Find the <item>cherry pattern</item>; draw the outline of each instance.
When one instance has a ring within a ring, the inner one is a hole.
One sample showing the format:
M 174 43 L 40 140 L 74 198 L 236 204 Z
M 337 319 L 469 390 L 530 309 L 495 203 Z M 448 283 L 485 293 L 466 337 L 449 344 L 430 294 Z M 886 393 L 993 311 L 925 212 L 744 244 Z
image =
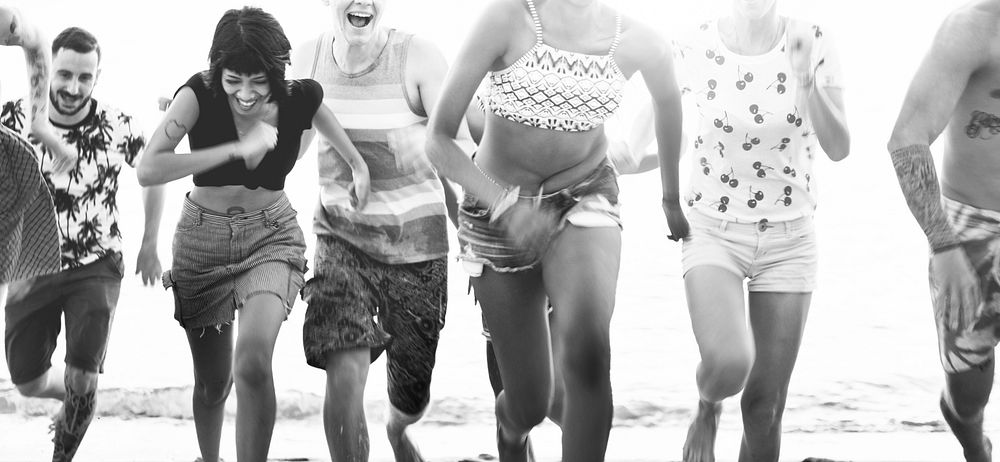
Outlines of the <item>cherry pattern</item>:
M 796 105 L 799 95 L 797 86 L 790 83 L 793 73 L 785 53 L 784 38 L 777 48 L 762 55 L 747 57 L 732 53 L 719 40 L 716 22 L 701 24 L 690 40 L 675 42 L 675 54 L 678 58 L 679 78 L 698 91 L 685 90 L 691 94 L 701 116 L 693 144 L 693 159 L 697 159 L 685 198 L 689 206 L 736 219 L 757 222 L 761 220 L 781 221 L 809 214 L 816 205 L 812 183 L 812 161 L 820 146 L 804 109 Z M 822 64 L 823 75 L 816 75 L 817 84 L 839 85 L 839 71 L 834 60 L 827 59 L 825 39 L 819 28 L 813 26 L 815 38 L 811 59 L 815 69 Z

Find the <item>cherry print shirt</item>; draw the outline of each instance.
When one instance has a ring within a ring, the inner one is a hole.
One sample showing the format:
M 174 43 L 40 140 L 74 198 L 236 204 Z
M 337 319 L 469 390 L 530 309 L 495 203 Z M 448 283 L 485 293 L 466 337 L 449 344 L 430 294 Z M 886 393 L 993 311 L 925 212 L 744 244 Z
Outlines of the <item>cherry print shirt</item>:
M 808 116 L 804 98 L 798 92 L 794 73 L 786 55 L 787 33 L 781 38 L 773 49 L 761 55 L 751 56 L 739 55 L 727 49 L 720 38 L 716 21 L 701 25 L 688 41 L 675 43 L 683 94 L 694 99 L 700 114 L 696 135 L 689 138 L 693 144 L 693 167 L 685 200 L 690 207 L 712 217 L 743 222 L 784 221 L 812 215 L 816 206 L 816 183 L 812 172 L 813 160 L 821 149 Z M 839 63 L 819 26 L 810 26 L 814 36 L 811 57 L 817 87 L 841 87 Z M 792 19 L 786 19 L 786 31 L 792 28 Z

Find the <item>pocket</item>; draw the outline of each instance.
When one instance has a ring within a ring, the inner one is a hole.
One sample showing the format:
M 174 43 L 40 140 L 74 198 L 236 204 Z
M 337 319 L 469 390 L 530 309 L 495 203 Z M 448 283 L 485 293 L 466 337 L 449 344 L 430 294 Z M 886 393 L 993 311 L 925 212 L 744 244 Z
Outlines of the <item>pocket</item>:
M 200 227 L 202 223 L 200 216 L 193 216 L 187 213 L 183 213 L 178 221 L 176 228 L 176 233 L 183 233 L 191 231 Z
M 123 256 L 121 252 L 116 251 L 109 254 L 105 257 L 106 262 L 109 267 L 112 271 L 112 273 L 120 279 L 124 278 L 124 267 Z
M 181 300 L 178 292 L 178 288 L 173 278 L 171 270 L 166 270 L 161 277 L 161 282 L 165 290 L 171 290 L 174 300 L 175 307 L 174 314 L 174 319 L 177 320 L 181 327 L 186 327 L 184 320 Z
M 459 209 L 460 213 L 473 218 L 485 218 L 489 213 L 488 207 L 483 207 L 479 205 L 479 200 L 474 196 L 472 194 L 466 193 Z

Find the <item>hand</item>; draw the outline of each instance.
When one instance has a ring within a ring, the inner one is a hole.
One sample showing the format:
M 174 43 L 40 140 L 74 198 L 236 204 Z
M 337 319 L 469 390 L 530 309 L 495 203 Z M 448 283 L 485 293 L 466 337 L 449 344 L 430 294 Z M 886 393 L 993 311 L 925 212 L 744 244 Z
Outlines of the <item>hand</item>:
M 789 26 L 786 54 L 790 64 L 793 73 L 796 78 L 800 88 L 811 89 L 813 86 L 815 75 L 812 66 L 812 50 L 815 39 L 815 30 L 809 25 L 795 22 L 791 22 Z
M 161 265 L 158 256 L 155 243 L 146 243 L 144 242 L 141 247 L 137 258 L 135 274 L 141 274 L 141 278 L 144 286 L 154 286 L 159 282 L 162 271 Z
M 964 331 L 971 327 L 979 317 L 982 306 L 982 294 L 978 277 L 968 255 L 963 246 L 957 246 L 942 251 L 933 253 L 930 259 L 929 270 L 930 287 L 935 315 L 950 330 L 954 332 Z
M 356 168 L 352 168 L 352 205 L 356 211 L 362 210 L 367 204 L 370 193 L 370 179 L 369 172 L 366 165 L 362 165 Z
M 74 148 L 70 146 L 66 143 L 58 136 L 50 122 L 46 120 L 32 125 L 29 137 L 41 143 L 52 158 L 52 164 L 51 169 L 53 173 L 60 174 L 64 174 L 69 172 L 76 167 L 78 157 Z
M 679 201 L 663 199 L 661 203 L 668 225 L 671 234 L 666 237 L 675 242 L 689 236 L 690 232 L 690 227 L 681 207 Z
M 236 150 L 236 156 L 244 160 L 247 170 L 253 170 L 259 165 L 266 153 L 275 147 L 277 140 L 277 129 L 273 126 L 261 121 L 256 123 L 252 129 L 237 143 Z
M 531 249 L 533 253 L 542 253 L 558 223 L 558 219 L 554 213 L 537 207 L 531 200 L 520 200 L 498 217 L 508 236 L 512 238 L 515 244 L 521 248 Z

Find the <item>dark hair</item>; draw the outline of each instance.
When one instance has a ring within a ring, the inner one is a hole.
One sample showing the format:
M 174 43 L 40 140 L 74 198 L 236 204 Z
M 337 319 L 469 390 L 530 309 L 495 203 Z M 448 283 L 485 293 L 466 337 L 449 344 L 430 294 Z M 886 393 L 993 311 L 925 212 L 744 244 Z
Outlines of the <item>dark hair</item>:
M 239 10 L 231 9 L 224 14 L 217 24 L 209 56 L 210 66 L 207 77 L 207 85 L 216 96 L 222 93 L 221 75 L 224 69 L 247 75 L 262 72 L 266 75 L 271 91 L 270 101 L 276 101 L 287 96 L 288 90 L 285 80 L 285 68 L 290 62 L 290 43 L 277 20 L 270 14 L 259 8 L 246 6 Z
M 96 38 L 89 32 L 81 28 L 73 26 L 63 30 L 52 42 L 52 55 L 54 56 L 60 49 L 64 48 L 72 50 L 78 53 L 84 54 L 96 51 L 99 63 L 101 58 L 101 50 Z

